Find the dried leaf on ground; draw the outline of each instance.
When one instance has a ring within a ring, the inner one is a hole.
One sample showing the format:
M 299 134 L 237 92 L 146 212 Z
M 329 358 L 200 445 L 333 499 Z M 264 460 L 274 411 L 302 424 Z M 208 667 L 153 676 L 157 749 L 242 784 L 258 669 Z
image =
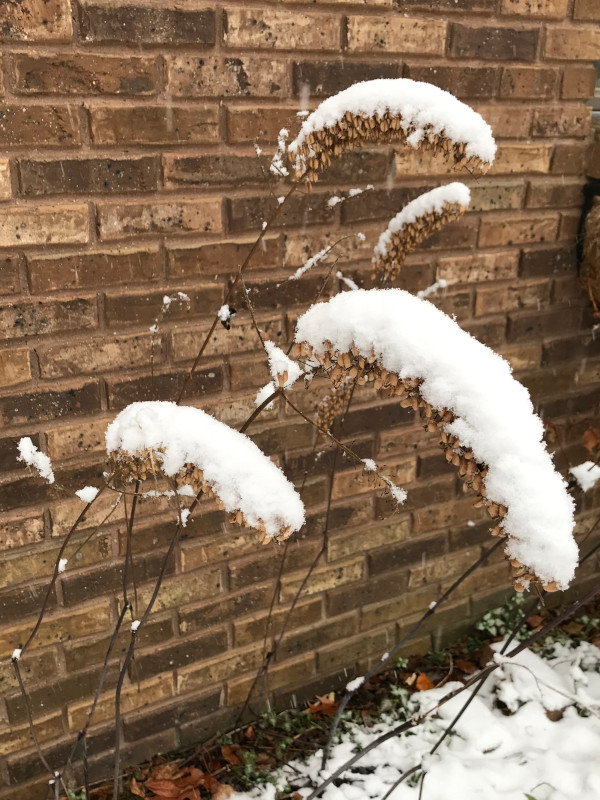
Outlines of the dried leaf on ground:
M 173 780 L 167 779 L 152 780 L 153 779 L 145 782 L 145 787 L 162 800 L 179 800 L 181 791 L 179 787 L 175 784 Z
M 221 748 L 221 753 L 226 762 L 232 765 L 236 765 L 241 764 L 242 760 L 239 755 L 241 748 L 236 745 L 231 746 L 227 745 L 223 745 Z
M 143 787 L 139 784 L 137 780 L 133 777 L 130 781 L 129 786 L 129 791 L 134 795 L 142 798 L 146 798 L 146 793 Z
M 308 711 L 314 718 L 333 717 L 337 711 L 338 705 L 335 701 L 335 693 L 332 692 L 327 695 L 321 696 L 317 695 L 317 701 L 313 703 L 308 702 L 309 707 Z
M 600 433 L 594 428 L 590 427 L 584 431 L 583 436 L 583 443 L 586 449 L 591 453 L 600 448 Z
M 540 614 L 536 614 L 528 617 L 526 621 L 530 628 L 534 629 L 540 626 L 543 622 L 543 618 Z
M 420 691 L 425 691 L 434 688 L 434 683 L 428 677 L 425 673 L 420 673 L 416 681 L 416 688 Z
M 471 662 L 464 659 L 457 659 L 455 663 L 456 667 L 462 672 L 466 674 L 472 674 L 476 671 L 477 667 Z
M 228 784 L 219 784 L 215 793 L 213 791 L 212 800 L 227 800 L 234 792 L 233 787 Z

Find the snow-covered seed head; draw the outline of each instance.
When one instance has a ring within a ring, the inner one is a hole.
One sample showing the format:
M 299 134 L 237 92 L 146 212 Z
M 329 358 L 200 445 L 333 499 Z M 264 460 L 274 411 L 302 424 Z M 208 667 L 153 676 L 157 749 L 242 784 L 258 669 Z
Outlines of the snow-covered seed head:
M 416 248 L 436 231 L 448 224 L 461 218 L 468 208 L 470 200 L 470 193 L 467 187 L 462 184 L 455 183 L 435 189 L 422 195 L 410 203 L 398 214 L 390 222 L 379 238 L 374 250 L 372 275 L 374 279 L 379 273 L 388 280 L 393 280 L 398 274 L 408 254 Z M 462 187 L 465 192 L 452 193 L 452 187 Z
M 436 434 L 447 461 L 457 468 L 462 481 L 479 497 L 478 506 L 484 506 L 496 525 L 491 531 L 493 536 L 508 539 L 501 522 L 508 512 L 508 507 L 488 500 L 484 481 L 488 471 L 486 465 L 477 462 L 471 449 L 462 445 L 456 436 L 446 432 L 445 427 L 456 419 L 454 413 L 446 408 L 435 408 L 424 400 L 419 391 L 421 380 L 413 378 L 402 378 L 397 374 L 382 367 L 374 353 L 366 358 L 359 354 L 357 347 L 353 344 L 348 352 L 337 352 L 328 341 L 323 352 L 314 351 L 310 343 L 302 342 L 295 345 L 294 353 L 298 358 L 316 358 L 334 385 L 332 397 L 339 398 L 355 381 L 359 385 L 372 385 L 376 390 L 399 399 L 401 407 L 419 411 L 425 429 Z M 531 583 L 542 583 L 535 573 L 513 557 L 510 561 L 514 588 L 522 593 Z M 324 410 L 319 409 L 322 427 L 326 428 L 333 419 L 330 411 L 335 401 L 328 396 L 323 402 Z M 559 590 L 555 582 L 551 582 L 542 587 L 549 592 Z
M 354 380 L 348 378 L 338 384 L 333 386 L 329 392 L 319 403 L 317 411 L 317 424 L 322 431 L 330 431 L 337 415 L 341 410 L 351 395 L 355 384 Z

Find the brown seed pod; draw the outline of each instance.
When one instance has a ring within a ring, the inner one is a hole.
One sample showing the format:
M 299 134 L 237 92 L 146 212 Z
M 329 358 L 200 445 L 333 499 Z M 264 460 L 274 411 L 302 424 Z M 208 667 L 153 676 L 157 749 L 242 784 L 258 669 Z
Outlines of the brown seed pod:
M 318 361 L 335 386 L 342 387 L 349 379 L 351 370 L 359 368 L 366 383 L 372 383 L 378 390 L 400 399 L 400 406 L 418 411 L 426 429 L 436 433 L 447 461 L 457 467 L 461 480 L 478 496 L 479 502 L 474 505 L 485 507 L 495 524 L 491 530 L 492 536 L 508 538 L 501 523 L 509 508 L 486 498 L 485 481 L 488 471 L 487 465 L 478 462 L 472 450 L 462 445 L 455 436 L 446 432 L 443 427 L 456 418 L 451 410 L 444 408 L 433 408 L 421 395 L 419 389 L 421 380 L 417 378 L 404 378 L 382 367 L 374 353 L 367 359 L 359 355 L 355 345 L 347 352 L 342 353 L 335 350 L 329 341 L 325 343 L 325 352 L 317 353 L 307 341 L 295 345 L 295 354 L 304 357 L 312 357 Z M 541 583 L 540 579 L 526 566 L 516 559 L 510 558 L 514 588 L 522 592 L 530 583 Z M 544 586 L 547 591 L 556 591 L 556 585 L 551 583 Z

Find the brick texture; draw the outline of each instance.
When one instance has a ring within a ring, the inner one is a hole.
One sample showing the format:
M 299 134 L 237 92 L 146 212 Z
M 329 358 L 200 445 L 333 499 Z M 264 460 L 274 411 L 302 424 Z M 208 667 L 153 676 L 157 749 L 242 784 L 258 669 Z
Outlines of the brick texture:
M 452 172 L 444 161 L 401 146 L 364 148 L 335 161 L 310 193 L 297 192 L 272 223 L 252 257 L 245 281 L 262 335 L 288 348 L 296 318 L 319 293 L 331 259 L 297 281 L 287 280 L 310 256 L 335 242 L 336 271 L 368 288 L 373 244 L 393 214 L 421 192 L 452 179 L 465 180 L 472 192 L 470 213 L 430 238 L 405 264 L 395 285 L 416 292 L 443 278 L 448 288 L 430 299 L 505 357 L 530 390 L 535 407 L 564 433 L 557 459 L 584 459 L 580 433 L 596 421 L 600 398 L 600 346 L 585 289 L 579 284 L 575 248 L 590 141 L 590 110 L 600 44 L 596 0 L 345 0 L 215 4 L 200 0 L 5 0 L 0 7 L 0 539 L 0 800 L 46 800 L 47 778 L 28 734 L 27 713 L 7 657 L 33 627 L 62 539 L 83 507 L 74 490 L 102 483 L 105 428 L 118 410 L 138 399 L 175 399 L 233 279 L 290 181 L 266 183 L 281 128 L 295 136 L 305 111 L 358 80 L 403 77 L 434 83 L 475 107 L 492 126 L 499 147 L 496 162 L 486 177 Z M 157 604 L 141 632 L 123 693 L 122 752 L 132 763 L 172 748 L 183 748 L 230 725 L 262 661 L 264 637 L 271 647 L 321 546 L 327 516 L 328 542 L 286 626 L 282 648 L 270 670 L 265 695 L 276 707 L 308 692 L 336 691 L 392 642 L 479 554 L 488 537 L 485 521 L 411 413 L 365 388 L 356 392 L 342 431 L 361 458 L 375 458 L 409 494 L 401 513 L 346 459 L 335 458 L 307 424 L 276 403 L 247 432 L 303 491 L 308 523 L 287 547 L 259 548 L 252 531 L 234 526 L 209 499 L 169 559 Z M 116 494 L 107 488 L 82 521 L 73 541 L 73 553 L 101 523 L 103 528 L 71 559 L 52 593 L 36 645 L 21 661 L 39 741 L 53 766 L 65 764 L 73 737 L 85 718 L 122 601 L 122 574 L 127 538 L 122 505 L 112 510 Z M 256 391 L 270 379 L 241 287 L 236 288 L 231 330 L 218 324 L 184 398 L 238 428 L 251 416 Z M 173 533 L 174 509 L 168 502 L 145 499 L 138 504 L 131 551 L 138 604 L 148 601 Z M 421 652 L 443 624 L 449 637 L 508 587 L 506 568 L 498 559 L 466 583 L 443 617 L 410 646 Z M 117 637 L 89 741 L 95 778 L 109 775 L 113 744 L 114 686 L 130 633 L 126 628 Z M 52 457 L 60 488 L 48 485 L 16 460 L 18 440 L 25 434 Z M 326 390 L 322 380 L 293 395 L 310 416 Z M 599 495 L 586 498 L 580 530 L 590 529 Z M 161 313 L 164 297 L 181 291 L 190 300 L 175 300 Z M 324 294 L 341 287 L 332 277 Z M 355 198 L 348 190 L 373 186 Z

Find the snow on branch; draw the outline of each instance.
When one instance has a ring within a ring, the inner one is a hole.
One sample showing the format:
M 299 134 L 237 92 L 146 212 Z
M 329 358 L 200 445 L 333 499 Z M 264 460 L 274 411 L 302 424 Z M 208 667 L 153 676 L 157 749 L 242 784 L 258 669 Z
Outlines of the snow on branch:
M 386 229 L 380 236 L 372 257 L 374 277 L 379 271 L 390 280 L 397 275 L 408 254 L 426 239 L 445 225 L 460 218 L 469 207 L 471 199 L 469 187 L 459 182 L 454 182 L 436 188 L 421 195 L 406 205 L 389 223 Z
M 600 467 L 595 462 L 587 461 L 574 467 L 570 468 L 569 472 L 571 473 L 579 486 L 585 492 L 594 487 L 600 478 Z
M 178 485 L 191 485 L 197 493 L 202 489 L 207 496 L 216 495 L 218 504 L 231 514 L 233 522 L 258 528 L 260 540 L 285 539 L 304 524 L 304 507 L 293 486 L 273 462 L 246 436 L 234 430 L 197 408 L 178 406 L 174 402 L 157 401 L 153 402 L 135 402 L 124 409 L 107 428 L 106 442 L 110 466 L 117 478 L 127 481 L 165 476 L 174 479 Z
M 19 440 L 18 445 L 19 455 L 18 460 L 23 462 L 36 469 L 42 478 L 46 479 L 49 484 L 53 484 L 55 479 L 50 458 L 36 447 L 30 437 L 24 437 Z
M 299 135 L 288 145 L 288 154 L 295 167 L 296 176 L 311 182 L 318 180 L 318 172 L 330 165 L 331 159 L 366 142 L 400 142 L 421 150 L 439 153 L 459 167 L 487 170 L 495 158 L 496 146 L 490 127 L 479 114 L 449 93 L 430 84 L 401 78 L 397 79 L 379 79 L 360 82 L 325 100 L 303 123 Z
M 270 341 L 265 341 L 264 345 L 267 353 L 269 369 L 272 377 L 274 385 L 284 388 L 289 388 L 304 374 L 302 369 L 299 364 L 291 359 L 276 345 Z
M 399 398 L 402 406 L 420 410 L 426 428 L 438 434 L 448 461 L 456 465 L 463 480 L 477 493 L 497 526 L 491 533 L 506 538 L 505 551 L 512 564 L 515 588 L 522 590 L 534 581 L 541 581 L 549 591 L 566 588 L 573 577 L 579 554 L 573 536 L 574 504 L 543 443 L 543 424 L 536 416 L 527 390 L 512 377 L 509 363 L 465 332 L 449 317 L 428 302 L 398 289 L 347 292 L 312 307 L 298 320 L 295 336 L 298 354 L 317 358 L 335 383 L 352 376 L 360 384 L 370 383 Z

